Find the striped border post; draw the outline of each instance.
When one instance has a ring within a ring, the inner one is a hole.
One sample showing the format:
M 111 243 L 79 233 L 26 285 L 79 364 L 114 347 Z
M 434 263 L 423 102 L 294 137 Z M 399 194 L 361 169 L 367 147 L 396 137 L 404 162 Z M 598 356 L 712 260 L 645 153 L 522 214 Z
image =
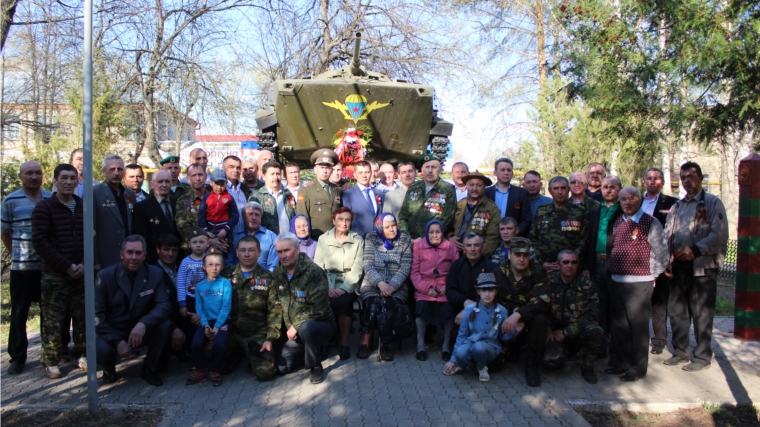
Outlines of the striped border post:
M 739 202 L 738 245 L 736 265 L 735 318 L 734 336 L 739 339 L 754 340 L 760 340 L 760 155 L 754 153 L 739 162 Z

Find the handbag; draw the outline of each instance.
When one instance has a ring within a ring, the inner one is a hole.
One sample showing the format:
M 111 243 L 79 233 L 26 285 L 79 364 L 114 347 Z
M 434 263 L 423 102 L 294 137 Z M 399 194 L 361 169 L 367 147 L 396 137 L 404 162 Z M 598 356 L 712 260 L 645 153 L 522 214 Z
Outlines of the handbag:
M 398 300 L 392 297 L 380 297 L 375 299 L 373 312 L 376 313 L 377 330 L 379 335 L 380 341 L 384 344 L 389 344 L 398 342 L 416 333 L 416 327 L 415 320 L 410 311 L 407 305 L 398 302 Z

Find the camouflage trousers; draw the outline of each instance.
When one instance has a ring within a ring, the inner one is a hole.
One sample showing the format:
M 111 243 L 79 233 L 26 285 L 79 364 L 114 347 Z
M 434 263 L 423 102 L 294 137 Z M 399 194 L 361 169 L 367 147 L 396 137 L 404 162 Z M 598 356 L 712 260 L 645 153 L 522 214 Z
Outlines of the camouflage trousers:
M 227 354 L 226 360 L 231 363 L 236 363 L 240 360 L 238 355 L 241 351 L 249 362 L 253 374 L 259 381 L 267 381 L 272 379 L 275 374 L 275 366 L 273 360 L 266 360 L 257 353 L 249 350 L 249 342 L 252 341 L 261 346 L 267 338 L 258 336 L 245 336 L 235 332 L 229 334 L 226 348 Z M 272 357 L 274 357 L 274 352 L 272 351 Z
M 546 345 L 543 360 L 545 366 L 549 368 L 562 368 L 565 364 L 570 354 L 576 354 L 579 349 L 583 349 L 582 367 L 585 369 L 592 369 L 593 363 L 597 358 L 598 353 L 604 333 L 602 328 L 596 324 L 591 324 L 581 329 L 577 336 L 565 339 L 563 342 L 549 341 Z
M 73 279 L 65 273 L 51 273 L 43 272 L 41 280 L 41 311 L 45 320 L 41 327 L 41 364 L 46 367 L 59 365 L 60 359 L 60 351 L 62 343 L 61 330 L 69 328 L 63 324 L 67 310 L 72 318 L 74 349 L 71 354 L 75 359 L 85 355 L 85 320 L 84 279 Z

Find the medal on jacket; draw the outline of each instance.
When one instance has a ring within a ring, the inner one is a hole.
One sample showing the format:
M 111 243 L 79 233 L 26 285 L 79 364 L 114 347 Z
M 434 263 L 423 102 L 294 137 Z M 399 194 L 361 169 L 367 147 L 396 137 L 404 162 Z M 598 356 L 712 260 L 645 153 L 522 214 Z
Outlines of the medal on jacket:
M 292 295 L 296 300 L 296 302 L 303 303 L 305 303 L 308 296 L 308 292 L 307 291 L 295 290 Z
M 636 240 L 638 236 L 638 228 L 634 228 L 632 232 L 631 237 L 632 240 Z

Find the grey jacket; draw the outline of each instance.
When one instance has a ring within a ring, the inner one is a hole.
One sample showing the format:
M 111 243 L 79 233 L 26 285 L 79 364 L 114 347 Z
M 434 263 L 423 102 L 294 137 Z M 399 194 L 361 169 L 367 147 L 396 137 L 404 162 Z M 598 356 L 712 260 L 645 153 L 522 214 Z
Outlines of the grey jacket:
M 719 198 L 702 190 L 695 198 L 697 202 L 696 213 L 693 217 L 685 218 L 678 213 L 686 199 L 677 200 L 666 217 L 665 235 L 670 255 L 671 264 L 675 258 L 675 249 L 673 245 L 674 233 L 682 227 L 687 227 L 691 232 L 691 243 L 690 248 L 696 256 L 693 262 L 695 276 L 705 276 L 705 269 L 720 269 L 723 265 L 727 249 L 728 227 L 726 212 L 723 204 Z
M 393 248 L 389 250 L 385 248 L 382 240 L 374 233 L 368 233 L 365 238 L 363 260 L 365 274 L 360 289 L 360 296 L 362 300 L 370 296 L 379 296 L 380 292 L 378 286 L 379 282 L 384 281 L 395 289 L 393 297 L 407 302 L 409 277 L 412 263 L 412 244 L 410 236 L 406 233 L 399 231 L 400 236 L 393 244 Z
M 404 199 L 407 190 L 401 186 L 386 193 L 385 196 L 385 202 L 383 206 L 383 213 L 390 213 L 397 217 L 399 215 Z
M 313 262 L 326 271 L 330 289 L 338 288 L 350 293 L 357 293 L 363 273 L 363 263 L 364 241 L 356 232 L 350 231 L 345 242 L 341 245 L 335 237 L 335 230 L 334 228 L 319 237 Z

